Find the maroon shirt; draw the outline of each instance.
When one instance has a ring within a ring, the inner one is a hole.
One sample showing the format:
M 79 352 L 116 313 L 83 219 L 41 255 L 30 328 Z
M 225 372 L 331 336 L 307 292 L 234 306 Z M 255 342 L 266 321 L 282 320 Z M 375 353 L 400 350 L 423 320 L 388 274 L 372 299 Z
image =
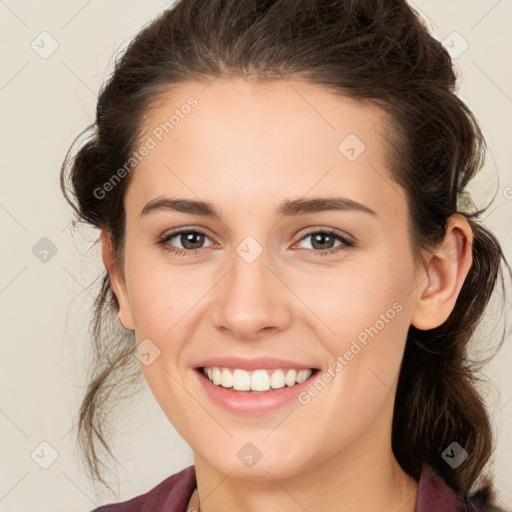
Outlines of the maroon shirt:
M 100 506 L 90 512 L 187 512 L 186 508 L 196 485 L 195 467 L 192 465 L 168 477 L 150 490 L 143 494 L 122 502 Z M 475 499 L 471 499 L 465 503 L 457 498 L 453 490 L 449 488 L 445 481 L 430 468 L 426 466 L 420 476 L 418 498 L 415 512 L 505 512 Z

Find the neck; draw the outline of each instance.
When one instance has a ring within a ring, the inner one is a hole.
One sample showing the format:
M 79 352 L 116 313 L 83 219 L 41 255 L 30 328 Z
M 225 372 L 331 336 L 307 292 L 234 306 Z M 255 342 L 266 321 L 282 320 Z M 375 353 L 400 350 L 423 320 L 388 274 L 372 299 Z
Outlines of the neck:
M 384 432 L 381 428 L 380 433 L 372 432 L 358 443 L 333 454 L 328 459 L 316 464 L 312 464 L 303 470 L 285 478 L 275 479 L 268 471 L 269 479 L 251 479 L 234 477 L 219 471 L 194 451 L 194 456 L 200 512 L 217 512 L 225 510 L 243 510 L 249 512 L 255 512 L 263 510 L 270 512 L 286 510 L 290 512 L 368 512 L 372 511 L 387 512 L 415 512 L 418 490 L 418 483 L 401 469 L 391 450 L 389 432 Z

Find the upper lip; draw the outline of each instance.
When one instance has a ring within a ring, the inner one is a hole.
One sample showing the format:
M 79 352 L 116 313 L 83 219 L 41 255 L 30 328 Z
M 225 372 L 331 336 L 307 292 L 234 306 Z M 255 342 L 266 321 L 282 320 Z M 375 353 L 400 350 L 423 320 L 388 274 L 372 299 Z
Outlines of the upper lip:
M 286 359 L 270 357 L 240 358 L 239 356 L 218 356 L 200 361 L 196 366 L 197 368 L 210 367 L 217 367 L 236 368 L 248 370 L 265 369 L 289 368 L 298 369 L 318 369 L 311 364 L 303 363 Z

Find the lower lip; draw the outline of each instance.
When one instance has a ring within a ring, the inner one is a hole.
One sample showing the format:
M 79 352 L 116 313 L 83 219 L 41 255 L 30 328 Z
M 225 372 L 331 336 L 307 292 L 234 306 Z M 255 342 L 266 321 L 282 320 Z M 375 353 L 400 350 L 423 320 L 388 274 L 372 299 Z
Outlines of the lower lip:
M 301 383 L 291 386 L 287 386 L 267 392 L 254 394 L 234 391 L 230 388 L 225 388 L 219 385 L 213 384 L 203 373 L 203 369 L 195 369 L 195 372 L 198 376 L 200 384 L 210 398 L 216 403 L 226 409 L 237 414 L 254 415 L 261 415 L 272 412 L 278 409 L 282 406 L 296 399 L 299 394 L 309 387 L 319 371 L 314 371 L 310 377 Z

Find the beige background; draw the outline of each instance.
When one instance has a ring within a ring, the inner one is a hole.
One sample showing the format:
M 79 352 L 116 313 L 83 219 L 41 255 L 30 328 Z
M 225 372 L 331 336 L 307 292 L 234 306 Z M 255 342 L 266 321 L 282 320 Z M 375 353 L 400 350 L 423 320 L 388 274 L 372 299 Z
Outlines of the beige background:
M 97 233 L 84 227 L 73 236 L 69 226 L 71 212 L 60 193 L 58 173 L 66 151 L 75 136 L 94 119 L 97 91 L 110 70 L 114 54 L 139 28 L 169 4 L 158 0 L 56 1 L 0 0 L 0 43 L 1 47 L 0 92 L 2 157 L 1 168 L 0 210 L 2 257 L 0 272 L 0 304 L 2 319 L 0 390 L 0 512 L 51 510 L 55 512 L 88 511 L 103 503 L 123 500 L 150 489 L 167 476 L 192 463 L 191 450 L 176 433 L 146 387 L 119 421 L 119 435 L 116 450 L 125 463 L 119 470 L 119 498 L 95 494 L 92 484 L 87 481 L 80 467 L 72 429 L 84 385 L 84 373 L 87 361 L 88 318 L 102 262 L 97 248 L 88 250 Z M 490 148 L 485 171 L 473 188 L 480 207 L 497 194 L 485 220 L 502 242 L 509 258 L 512 252 L 512 153 L 511 134 L 512 102 L 512 0 L 417 0 L 416 5 L 425 14 L 437 38 L 448 41 L 458 53 L 466 49 L 457 59 L 461 80 L 461 94 L 480 120 Z M 510 336 L 487 372 L 495 389 L 487 398 L 499 439 L 493 462 L 503 504 L 512 510 L 512 343 Z M 43 262 L 32 252 L 44 236 L 54 244 L 56 253 Z M 50 56 L 41 55 L 57 43 L 58 47 Z M 52 462 L 53 449 L 57 458 L 46 470 L 39 465 Z M 509 295 L 508 312 L 512 303 Z

